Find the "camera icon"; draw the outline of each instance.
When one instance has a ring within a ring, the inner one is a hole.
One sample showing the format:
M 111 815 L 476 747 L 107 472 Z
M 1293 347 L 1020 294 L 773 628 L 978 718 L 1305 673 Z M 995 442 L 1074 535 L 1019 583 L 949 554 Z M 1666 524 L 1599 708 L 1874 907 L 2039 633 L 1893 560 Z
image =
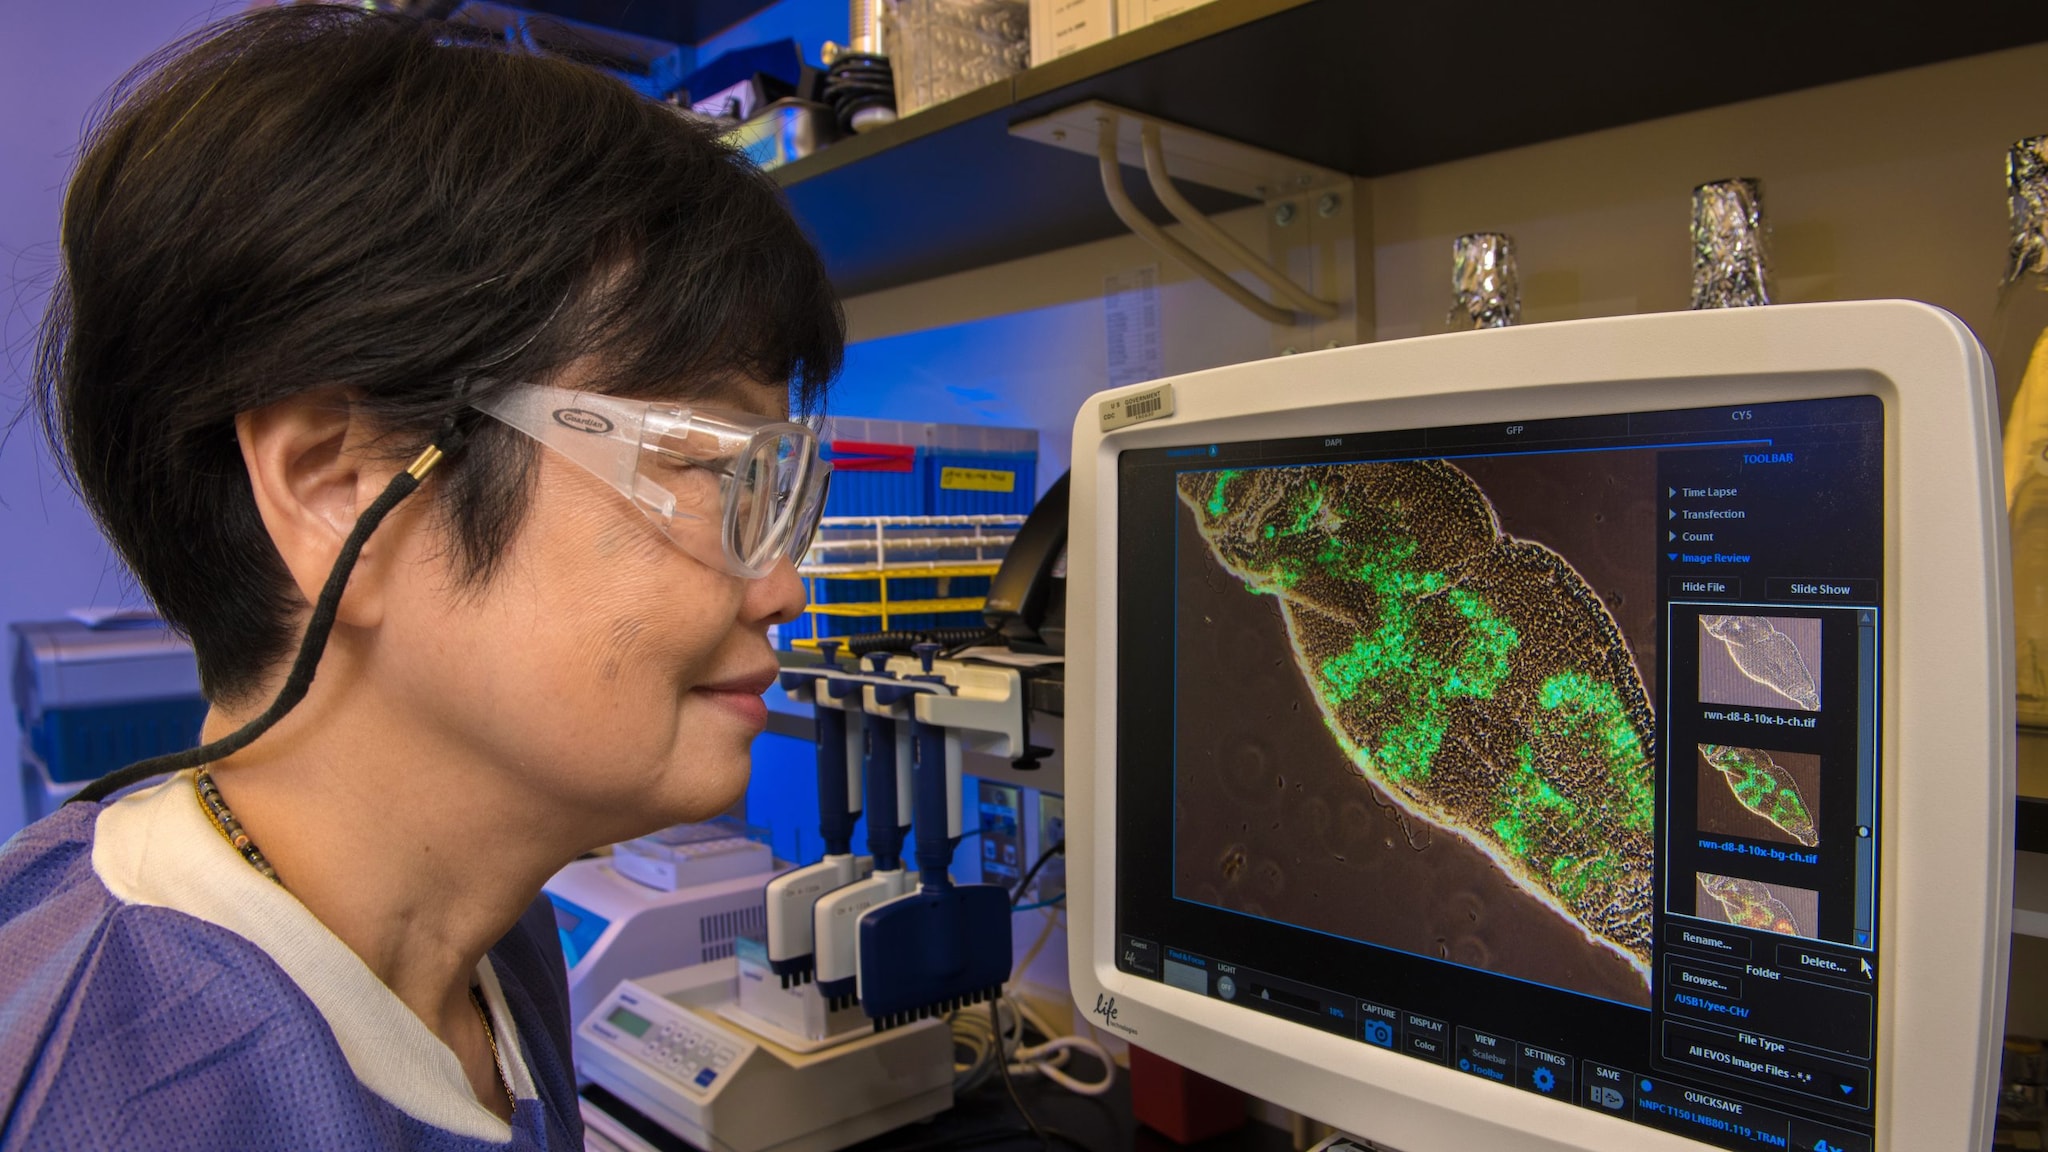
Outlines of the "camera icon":
M 1394 1047 L 1393 1027 L 1389 1022 L 1378 1020 L 1365 1020 L 1362 1029 L 1362 1039 L 1367 1043 L 1389 1049 Z

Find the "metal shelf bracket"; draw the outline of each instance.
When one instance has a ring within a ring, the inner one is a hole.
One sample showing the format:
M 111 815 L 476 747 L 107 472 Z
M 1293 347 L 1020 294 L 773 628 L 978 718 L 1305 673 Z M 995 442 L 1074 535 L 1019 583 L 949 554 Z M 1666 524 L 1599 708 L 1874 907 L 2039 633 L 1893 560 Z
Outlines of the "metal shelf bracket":
M 1314 295 L 1197 210 L 1174 185 L 1177 178 L 1267 203 L 1328 189 L 1350 188 L 1349 176 L 1100 101 L 1088 101 L 1009 128 L 1013 136 L 1097 157 L 1107 201 L 1122 223 L 1149 245 L 1214 285 L 1230 299 L 1276 326 L 1295 327 L 1338 318 L 1341 303 Z M 1122 166 L 1144 169 L 1154 194 L 1171 215 L 1200 241 L 1268 286 L 1275 297 L 1270 302 L 1251 291 L 1220 266 L 1143 215 L 1125 190 Z

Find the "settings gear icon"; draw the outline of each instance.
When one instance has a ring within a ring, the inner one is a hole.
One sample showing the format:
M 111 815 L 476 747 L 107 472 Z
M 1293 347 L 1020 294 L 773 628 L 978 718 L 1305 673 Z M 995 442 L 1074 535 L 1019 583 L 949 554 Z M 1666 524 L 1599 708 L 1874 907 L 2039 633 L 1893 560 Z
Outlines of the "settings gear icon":
M 1556 1085 L 1556 1079 L 1554 1074 L 1549 1068 L 1537 1068 L 1532 1075 L 1532 1083 L 1537 1090 L 1546 1094 L 1553 1092 Z

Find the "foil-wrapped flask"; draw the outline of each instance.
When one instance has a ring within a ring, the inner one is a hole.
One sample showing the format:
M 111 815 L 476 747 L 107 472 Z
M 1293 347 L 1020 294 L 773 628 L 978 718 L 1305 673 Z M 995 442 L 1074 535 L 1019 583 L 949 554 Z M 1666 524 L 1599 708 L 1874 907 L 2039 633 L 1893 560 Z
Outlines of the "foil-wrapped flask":
M 2020 724 L 2048 728 L 2048 135 L 2015 142 L 2007 156 L 2007 181 L 2011 212 L 2011 232 L 1998 311 L 1993 320 L 1992 358 L 2006 418 L 2004 428 L 2005 487 L 2010 525 L 2016 663 L 2016 709 Z
M 1753 178 L 1734 178 L 1701 184 L 1693 190 L 1691 234 L 1693 258 L 1692 310 L 1769 305 L 1770 301 L 1767 236 L 1762 204 L 1761 182 Z
M 1454 331 L 1504 327 L 1519 323 L 1521 307 L 1518 274 L 1513 239 L 1505 233 L 1477 232 L 1455 237 L 1452 246 L 1452 285 L 1454 300 L 1448 320 Z

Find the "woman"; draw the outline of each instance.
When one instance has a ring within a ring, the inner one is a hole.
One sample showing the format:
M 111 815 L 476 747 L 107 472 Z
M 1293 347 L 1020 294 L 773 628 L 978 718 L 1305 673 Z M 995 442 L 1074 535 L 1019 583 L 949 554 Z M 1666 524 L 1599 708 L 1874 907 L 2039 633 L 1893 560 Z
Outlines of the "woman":
M 88 140 L 64 208 L 63 277 L 45 325 L 36 400 L 84 498 L 161 613 L 191 636 L 210 705 L 203 750 L 168 778 L 109 800 L 72 803 L 0 849 L 0 1149 L 581 1149 L 561 956 L 540 887 L 588 849 L 719 812 L 741 796 L 776 666 L 765 631 L 804 606 L 793 567 L 823 495 L 815 441 L 788 413 L 815 408 L 841 357 L 844 322 L 820 263 L 766 180 L 690 120 L 580 66 L 476 44 L 449 27 L 331 6 L 259 10 L 177 47 L 124 88 Z

